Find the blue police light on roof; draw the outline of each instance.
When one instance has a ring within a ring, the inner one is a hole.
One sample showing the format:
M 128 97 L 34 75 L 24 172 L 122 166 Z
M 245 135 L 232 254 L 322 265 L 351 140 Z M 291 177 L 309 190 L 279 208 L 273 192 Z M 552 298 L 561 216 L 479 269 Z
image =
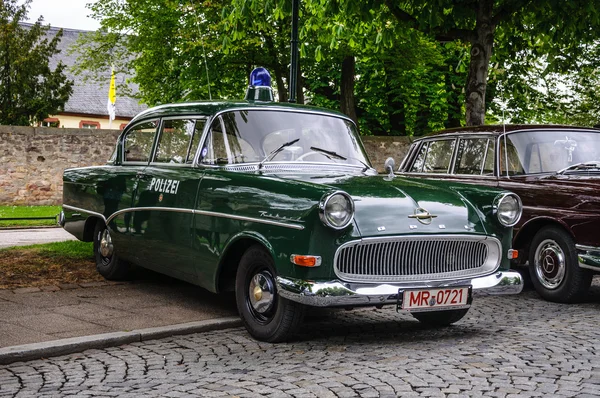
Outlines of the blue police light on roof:
M 253 70 L 250 75 L 250 86 L 260 86 L 271 87 L 271 77 L 269 73 L 266 69 L 262 67 L 258 67 Z
M 266 69 L 262 67 L 258 67 L 253 70 L 250 75 L 250 84 L 247 90 L 245 99 L 249 101 L 263 101 L 270 102 L 274 100 L 273 92 L 271 86 L 271 77 L 269 73 Z

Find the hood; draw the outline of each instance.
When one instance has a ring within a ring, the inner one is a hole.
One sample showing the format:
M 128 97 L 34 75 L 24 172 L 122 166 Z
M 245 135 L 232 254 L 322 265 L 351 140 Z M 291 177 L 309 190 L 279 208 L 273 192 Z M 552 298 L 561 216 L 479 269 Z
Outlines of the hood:
M 397 234 L 425 234 L 486 233 L 484 226 L 476 208 L 458 192 L 455 186 L 449 188 L 445 182 L 397 177 L 392 180 L 383 175 L 366 176 L 362 175 L 308 175 L 293 175 L 293 179 L 329 186 L 332 191 L 339 190 L 346 192 L 353 198 L 355 206 L 355 223 L 363 237 L 387 236 Z M 415 216 L 420 213 L 425 216 L 428 212 L 431 218 L 420 219 Z

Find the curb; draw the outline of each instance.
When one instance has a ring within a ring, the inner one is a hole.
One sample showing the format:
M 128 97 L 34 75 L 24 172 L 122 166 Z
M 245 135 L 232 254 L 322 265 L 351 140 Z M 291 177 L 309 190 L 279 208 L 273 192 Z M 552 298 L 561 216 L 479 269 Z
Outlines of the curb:
M 0 227 L 0 231 L 7 230 L 15 230 L 34 229 L 43 229 L 58 228 L 62 228 L 62 227 L 55 225 L 38 226 L 40 225 L 36 226 L 16 226 Z
M 12 363 L 81 352 L 90 349 L 99 349 L 155 339 L 163 338 L 172 336 L 226 329 L 243 326 L 240 317 L 226 317 L 221 318 L 160 327 L 141 329 L 125 332 L 117 332 L 72 338 L 8 347 L 0 348 L 0 365 L 6 365 Z

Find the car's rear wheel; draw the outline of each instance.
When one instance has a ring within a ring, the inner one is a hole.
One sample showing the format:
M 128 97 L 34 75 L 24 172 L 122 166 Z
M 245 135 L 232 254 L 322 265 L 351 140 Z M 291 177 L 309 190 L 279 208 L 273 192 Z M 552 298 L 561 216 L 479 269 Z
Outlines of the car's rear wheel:
M 115 251 L 112 241 L 112 238 L 109 230 L 103 222 L 98 222 L 95 228 L 93 242 L 96 266 L 97 271 L 105 278 L 109 280 L 121 280 L 126 278 L 129 274 L 130 269 L 129 264 L 119 258 Z
M 536 290 L 544 299 L 555 302 L 570 303 L 581 301 L 587 293 L 591 283 L 593 275 L 591 271 L 579 267 L 575 245 L 571 236 L 562 229 L 555 227 L 545 227 L 540 230 L 532 240 L 529 259 L 529 270 L 533 284 Z
M 302 320 L 304 313 L 304 306 L 282 298 L 278 295 L 275 280 L 274 262 L 271 255 L 260 246 L 256 245 L 249 248 L 241 258 L 236 277 L 236 302 L 239 313 L 246 328 L 251 335 L 258 340 L 269 342 L 279 342 L 288 339 Z
M 468 308 L 463 309 L 449 310 L 438 311 L 422 312 L 414 312 L 410 314 L 424 325 L 432 327 L 442 327 L 450 325 L 457 322 L 463 318 L 468 312 Z

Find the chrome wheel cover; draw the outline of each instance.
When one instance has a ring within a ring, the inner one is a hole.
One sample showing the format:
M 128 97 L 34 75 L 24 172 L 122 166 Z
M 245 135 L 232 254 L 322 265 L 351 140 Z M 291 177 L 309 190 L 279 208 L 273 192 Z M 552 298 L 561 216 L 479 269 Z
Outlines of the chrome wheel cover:
M 261 271 L 253 276 L 250 281 L 248 288 L 248 296 L 250 305 L 253 312 L 260 316 L 264 316 L 273 308 L 275 297 L 275 285 L 272 277 L 270 273 L 266 271 Z
M 112 255 L 114 250 L 111 237 L 109 232 L 108 229 L 104 229 L 101 233 L 100 239 L 99 250 L 100 254 L 105 258 L 109 259 Z
M 560 286 L 564 279 L 566 274 L 566 257 L 564 252 L 557 242 L 551 239 L 546 239 L 537 246 L 534 257 L 534 262 L 535 272 L 538 280 L 544 288 L 551 290 L 557 289 Z

